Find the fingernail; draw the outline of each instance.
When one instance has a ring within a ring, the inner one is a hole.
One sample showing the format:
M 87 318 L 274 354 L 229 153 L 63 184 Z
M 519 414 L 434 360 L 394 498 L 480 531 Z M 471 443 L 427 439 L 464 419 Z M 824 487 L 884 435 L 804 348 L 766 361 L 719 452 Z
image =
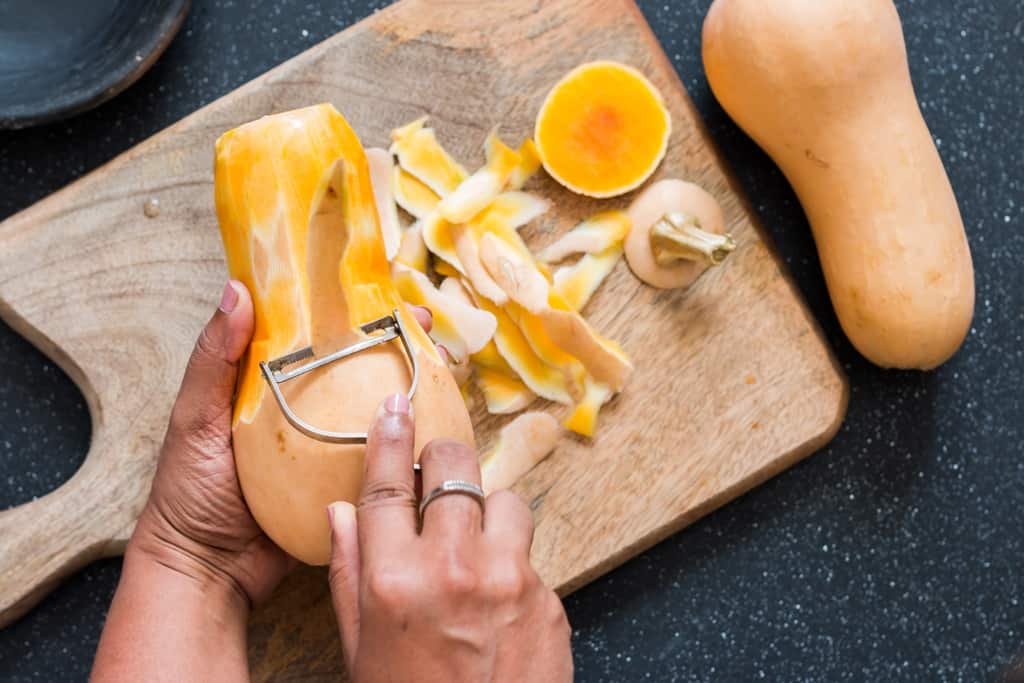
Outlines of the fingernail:
M 235 309 L 240 295 L 230 279 L 225 285 L 219 307 L 222 312 L 229 314 Z
M 386 399 L 385 406 L 386 411 L 392 414 L 409 415 L 411 407 L 408 397 L 405 394 L 397 393 L 390 396 Z
M 453 354 L 447 347 L 442 344 L 437 344 L 436 346 L 442 354 L 442 356 L 446 364 L 452 366 L 459 366 L 462 364 L 462 360 Z
M 333 527 L 334 517 L 334 506 L 335 505 L 331 504 L 326 507 L 327 516 L 328 516 L 329 525 Z

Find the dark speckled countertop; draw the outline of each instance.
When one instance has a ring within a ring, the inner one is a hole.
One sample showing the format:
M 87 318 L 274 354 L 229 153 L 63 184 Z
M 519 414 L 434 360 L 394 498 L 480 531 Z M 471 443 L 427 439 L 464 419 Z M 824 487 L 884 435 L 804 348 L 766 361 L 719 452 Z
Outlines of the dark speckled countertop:
M 709 91 L 700 63 L 700 25 L 709 0 L 640 1 L 641 6 L 850 376 L 852 392 L 848 418 L 831 446 L 568 598 L 579 681 L 691 680 L 696 681 L 990 681 L 1024 645 L 1024 224 L 1024 145 L 1020 123 L 1024 112 L 1024 4 L 1016 0 L 899 0 L 917 94 L 958 196 L 978 272 L 975 323 L 964 347 L 952 361 L 930 374 L 882 371 L 864 362 L 844 339 L 830 306 L 808 228 L 796 199 L 776 168 L 724 115 Z M 210 101 L 361 18 L 384 3 L 346 0 L 332 2 L 199 0 L 178 37 L 149 73 L 116 99 L 76 119 L 36 129 L 0 134 L 0 219 L 11 215 Z M 91 433 L 86 407 L 70 379 L 15 333 L 0 323 L 0 508 L 46 493 L 70 476 L 83 459 Z M 0 633 L 0 681 L 85 680 L 120 568 L 118 559 L 94 564 L 65 583 L 25 618 Z

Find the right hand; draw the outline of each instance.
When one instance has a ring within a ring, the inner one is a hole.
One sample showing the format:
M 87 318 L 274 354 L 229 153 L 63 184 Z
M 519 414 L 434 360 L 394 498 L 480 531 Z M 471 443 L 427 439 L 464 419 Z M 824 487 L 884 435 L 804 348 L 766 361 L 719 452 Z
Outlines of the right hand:
M 488 495 L 485 515 L 472 497 L 455 493 L 436 499 L 426 508 L 420 531 L 413 468 L 413 423 L 407 398 L 396 394 L 382 404 L 372 425 L 366 451 L 366 470 L 359 504 L 333 503 L 328 510 L 332 530 L 331 589 L 348 671 L 356 683 L 399 680 L 436 681 L 571 681 L 573 669 L 568 621 L 557 594 L 545 587 L 528 560 L 533 534 L 532 513 L 522 500 L 509 490 Z M 422 452 L 423 490 L 428 492 L 445 480 L 460 479 L 480 484 L 480 469 L 474 451 L 453 441 L 435 440 Z

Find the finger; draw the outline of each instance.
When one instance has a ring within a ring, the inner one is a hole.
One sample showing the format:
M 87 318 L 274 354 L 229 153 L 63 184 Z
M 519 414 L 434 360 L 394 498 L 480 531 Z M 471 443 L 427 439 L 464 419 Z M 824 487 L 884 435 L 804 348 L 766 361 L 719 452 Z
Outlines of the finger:
M 369 557 L 397 552 L 416 538 L 417 518 L 413 466 L 414 428 L 409 399 L 403 394 L 393 394 L 380 405 L 369 431 L 366 451 L 364 477 L 358 511 L 360 548 Z
M 328 506 L 328 514 L 331 531 L 332 548 L 330 565 L 329 582 L 334 607 L 341 635 L 344 655 L 348 670 L 352 671 L 358 644 L 360 619 L 359 608 L 360 558 L 356 509 L 350 504 L 343 501 Z
M 436 347 L 443 361 L 451 374 L 457 385 L 461 387 L 469 380 L 472 369 L 468 357 L 462 359 L 458 358 L 445 346 L 441 344 L 436 344 Z
M 425 306 L 414 305 L 410 306 L 413 316 L 427 334 L 431 331 L 433 318 L 431 310 Z
M 487 512 L 484 522 L 484 536 L 488 543 L 501 554 L 509 553 L 528 559 L 534 535 L 534 521 L 532 512 L 525 502 L 516 494 L 509 490 L 500 490 L 488 496 L 486 503 Z
M 443 541 L 457 541 L 468 536 L 478 536 L 482 530 L 482 511 L 479 502 L 470 495 L 459 493 L 453 493 L 436 498 L 423 512 L 422 534 Z M 425 447 L 420 459 L 423 482 L 422 487 L 425 496 L 446 481 L 453 480 L 466 481 L 480 486 L 481 480 L 480 468 L 474 451 L 461 443 L 446 439 L 436 439 Z
M 171 418 L 171 430 L 180 436 L 225 437 L 230 437 L 230 416 L 239 360 L 245 351 L 252 334 L 254 320 L 252 302 L 248 291 L 242 283 L 232 280 L 225 285 L 219 306 L 199 336 L 187 365 Z

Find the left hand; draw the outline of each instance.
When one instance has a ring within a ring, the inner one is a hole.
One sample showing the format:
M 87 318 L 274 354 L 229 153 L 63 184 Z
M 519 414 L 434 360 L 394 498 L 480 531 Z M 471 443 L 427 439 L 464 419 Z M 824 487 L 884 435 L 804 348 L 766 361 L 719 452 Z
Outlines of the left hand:
M 203 583 L 221 584 L 238 594 L 248 606 L 266 600 L 284 577 L 297 563 L 264 534 L 246 506 L 237 476 L 232 445 L 233 400 L 239 362 L 253 333 L 254 315 L 250 294 L 241 282 L 229 281 L 223 291 L 220 306 L 202 331 L 189 360 L 171 416 L 148 501 L 129 544 L 128 554 L 137 553 Z M 426 308 L 412 307 L 413 316 L 428 333 L 433 318 Z
M 157 680 L 245 680 L 248 674 L 245 628 L 250 607 L 266 599 L 296 563 L 260 530 L 242 496 L 232 449 L 232 407 L 239 362 L 253 333 L 254 315 L 251 297 L 242 284 L 232 281 L 224 289 L 220 306 L 202 332 L 191 355 L 169 423 L 149 498 L 126 550 L 120 582 L 109 612 L 92 671 L 92 681 Z M 428 331 L 431 319 L 427 310 L 414 308 L 413 315 Z
M 232 407 L 239 362 L 253 333 L 254 316 L 251 298 L 243 284 L 231 280 L 225 287 L 219 307 L 201 333 L 191 355 L 172 412 L 148 501 L 141 515 L 127 552 L 142 554 L 197 581 L 221 583 L 237 593 L 249 605 L 264 601 L 296 563 L 261 531 L 245 503 L 237 477 L 232 446 Z

